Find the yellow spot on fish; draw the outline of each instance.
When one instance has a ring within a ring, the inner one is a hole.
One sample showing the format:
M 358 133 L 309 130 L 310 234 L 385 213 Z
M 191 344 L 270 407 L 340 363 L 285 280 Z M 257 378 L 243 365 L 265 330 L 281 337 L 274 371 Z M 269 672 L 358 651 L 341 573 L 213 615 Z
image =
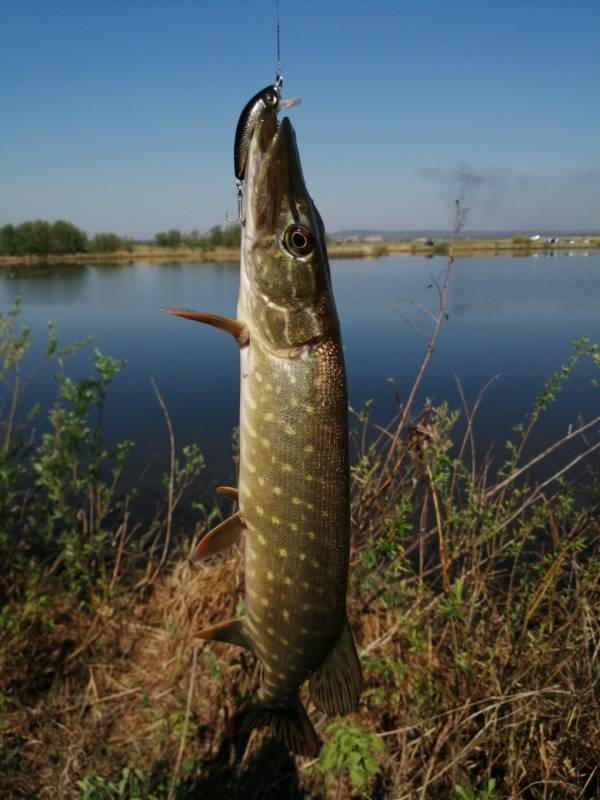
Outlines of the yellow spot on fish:
M 320 566 L 319 562 L 317 560 L 313 559 L 311 562 L 311 563 L 313 567 L 318 569 Z
M 306 412 L 310 414 L 312 414 L 314 411 L 314 407 L 311 405 L 306 405 L 305 408 Z
M 316 539 L 316 535 L 315 532 L 311 531 L 307 533 L 309 539 L 314 540 Z
M 283 491 L 282 487 L 278 486 L 274 486 L 273 489 L 274 494 L 279 495 L 277 496 L 282 495 Z
M 303 635 L 307 635 L 311 632 L 309 630 L 303 627 L 300 630 Z
M 300 552 L 299 555 L 300 560 L 303 561 L 306 559 L 306 553 L 302 552 Z
M 278 678 L 282 679 L 283 680 L 285 679 L 285 675 L 283 673 L 279 672 L 280 673 L 277 673 Z
M 285 620 L 289 620 L 290 619 L 290 615 L 289 611 L 284 609 L 282 613 L 282 615 Z
M 256 474 L 256 467 L 252 464 L 250 462 L 246 461 L 246 466 L 250 473 L 254 474 L 255 472 Z
M 297 532 L 299 528 L 298 529 L 298 525 L 296 523 L 292 522 L 291 524 L 290 522 L 290 529 Z
M 270 392 L 273 388 L 272 384 L 269 382 L 268 381 L 265 385 L 265 389 Z
M 267 542 L 266 541 L 265 537 L 261 534 L 258 535 L 258 540 L 261 545 L 266 545 Z
M 295 428 L 288 424 L 287 423 L 284 427 L 284 429 L 285 433 L 289 435 L 294 435 L 295 433 Z
M 264 415 L 264 419 L 266 422 L 270 422 L 274 420 L 275 417 L 273 412 L 269 412 Z
M 262 446 L 267 449 L 270 448 L 271 444 L 270 439 L 269 441 L 266 437 L 262 437 L 260 441 Z
M 258 478 L 258 482 L 260 486 L 264 486 L 265 485 L 265 481 L 264 478 L 260 477 Z
M 297 381 L 294 375 L 289 375 L 289 382 L 293 385 L 294 385 L 298 382 Z
M 304 479 L 308 482 L 312 482 L 314 479 L 312 474 L 306 474 Z
M 259 372 L 255 371 L 254 373 L 254 377 L 255 379 L 258 383 L 262 383 L 263 378 L 262 377 Z
M 290 577 L 285 577 L 284 579 L 284 583 L 287 585 L 292 585 L 292 581 Z
M 280 556 L 283 557 L 287 557 L 288 553 L 287 549 L 283 548 L 280 548 L 279 551 Z
M 299 404 L 297 399 L 296 398 L 292 398 L 290 402 L 292 407 L 296 408 Z
M 296 496 L 295 496 L 291 498 L 292 504 L 296 505 L 300 505 L 301 503 L 301 499 Z
M 314 452 L 314 448 L 313 446 L 309 444 L 304 447 L 304 452 L 309 454 Z
M 258 505 L 256 506 L 255 507 L 256 513 L 260 515 L 260 516 L 264 515 L 264 509 L 262 506 Z
M 303 603 L 301 607 L 303 611 L 307 611 L 311 609 L 311 605 L 307 603 Z
M 281 638 L 281 640 L 280 640 L 283 645 L 287 647 L 288 645 L 289 647 L 289 640 L 288 640 L 285 638 Z
M 274 574 L 270 571 L 268 571 L 267 574 L 267 579 L 270 581 L 274 580 Z
M 274 636 L 275 632 L 274 629 L 269 627 L 268 629 L 267 627 L 267 631 L 269 635 Z
M 294 648 L 294 652 L 299 655 L 304 655 L 305 653 L 305 651 L 303 649 L 299 648 Z
M 256 575 L 256 571 L 253 569 L 249 569 L 248 571 L 248 575 L 252 578 L 254 578 Z
M 267 598 L 266 597 L 262 597 L 260 600 L 260 602 L 263 607 L 267 607 L 269 604 L 269 602 Z
M 246 400 L 250 409 L 254 410 L 258 407 L 257 406 L 254 400 L 249 393 L 246 393 Z
M 303 581 L 302 583 L 302 587 L 305 589 L 309 589 L 310 588 L 310 584 L 306 581 Z
M 257 438 L 257 433 L 256 431 L 251 425 L 247 420 L 244 425 L 252 438 Z
M 307 501 L 306 505 L 309 510 L 314 510 L 314 505 L 312 503 L 308 502 Z
M 278 526 L 281 524 L 281 520 L 277 517 L 276 516 L 272 516 L 271 519 L 272 524 Z
M 292 467 L 289 463 L 283 463 L 282 466 L 283 471 L 286 472 L 292 472 L 293 468 Z

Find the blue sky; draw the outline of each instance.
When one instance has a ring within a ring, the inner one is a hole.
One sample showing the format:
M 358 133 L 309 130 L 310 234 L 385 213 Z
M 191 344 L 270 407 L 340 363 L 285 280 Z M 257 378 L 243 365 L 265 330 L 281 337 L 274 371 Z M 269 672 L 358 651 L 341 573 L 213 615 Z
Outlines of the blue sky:
M 480 229 L 547 228 L 600 229 L 600 4 L 595 0 L 564 2 L 549 0 L 378 2 L 280 0 L 285 94 L 303 97 L 302 105 L 291 111 L 308 186 L 330 231 L 353 227 L 400 229 L 448 228 L 454 198 L 463 192 L 469 212 L 467 227 Z M 92 233 L 108 229 L 140 238 L 171 227 L 205 230 L 224 221 L 225 210 L 235 211 L 232 142 L 238 114 L 249 97 L 273 79 L 275 71 L 274 0 L 106 0 L 97 3 L 78 0 L 1 0 L 0 15 L 0 224 L 31 218 L 67 218 Z

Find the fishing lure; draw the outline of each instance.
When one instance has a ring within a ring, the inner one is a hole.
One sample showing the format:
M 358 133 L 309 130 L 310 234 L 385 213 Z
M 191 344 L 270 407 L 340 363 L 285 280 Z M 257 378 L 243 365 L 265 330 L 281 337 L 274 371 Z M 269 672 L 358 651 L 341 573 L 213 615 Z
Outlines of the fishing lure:
M 282 76 L 278 74 L 276 82 L 264 88 L 255 94 L 245 105 L 238 120 L 234 141 L 234 170 L 236 181 L 238 209 L 238 221 L 243 223 L 241 210 L 242 206 L 242 186 L 245 176 L 248 153 L 251 139 L 258 122 L 265 117 L 267 113 L 277 114 L 279 110 L 293 107 L 301 102 L 300 98 L 283 99 L 281 96 Z
M 249 146 L 256 124 L 266 111 L 277 113 L 281 105 L 280 86 L 276 83 L 266 87 L 255 94 L 245 105 L 240 115 L 236 129 L 234 143 L 234 168 L 235 176 L 238 181 L 243 181 L 245 174 Z

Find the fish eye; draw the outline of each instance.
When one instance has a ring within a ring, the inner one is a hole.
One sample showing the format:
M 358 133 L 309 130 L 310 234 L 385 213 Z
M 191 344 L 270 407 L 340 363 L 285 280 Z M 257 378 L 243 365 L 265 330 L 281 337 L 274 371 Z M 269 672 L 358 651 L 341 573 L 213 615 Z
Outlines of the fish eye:
M 277 101 L 277 97 L 276 93 L 272 92 L 267 92 L 265 95 L 265 102 L 269 105 L 275 105 Z
M 301 225 L 291 225 L 286 230 L 283 238 L 283 242 L 286 248 L 292 255 L 299 256 L 305 256 L 311 253 L 314 249 L 314 242 L 311 232 L 305 227 Z

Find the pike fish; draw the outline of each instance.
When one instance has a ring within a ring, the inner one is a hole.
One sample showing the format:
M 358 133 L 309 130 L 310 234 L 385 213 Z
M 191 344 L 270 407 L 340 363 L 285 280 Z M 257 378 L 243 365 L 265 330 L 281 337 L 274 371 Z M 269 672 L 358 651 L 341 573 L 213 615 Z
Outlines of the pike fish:
M 203 537 L 191 557 L 208 557 L 242 540 L 245 558 L 245 616 L 208 627 L 198 633 L 201 638 L 228 642 L 250 648 L 262 665 L 260 687 L 231 717 L 225 733 L 232 735 L 267 725 L 295 753 L 310 755 L 318 751 L 317 735 L 299 698 L 299 688 L 308 680 L 309 694 L 316 708 L 330 715 L 345 715 L 356 709 L 362 688 L 361 670 L 346 612 L 350 525 L 346 379 L 338 318 L 333 297 L 323 223 L 305 185 L 293 128 L 287 116 L 279 125 L 276 112 L 266 109 L 254 125 L 246 160 L 239 301 L 235 320 L 182 309 L 170 309 L 171 313 L 216 326 L 231 333 L 240 344 L 241 366 L 239 490 L 222 486 L 219 492 L 237 498 L 239 511 Z

